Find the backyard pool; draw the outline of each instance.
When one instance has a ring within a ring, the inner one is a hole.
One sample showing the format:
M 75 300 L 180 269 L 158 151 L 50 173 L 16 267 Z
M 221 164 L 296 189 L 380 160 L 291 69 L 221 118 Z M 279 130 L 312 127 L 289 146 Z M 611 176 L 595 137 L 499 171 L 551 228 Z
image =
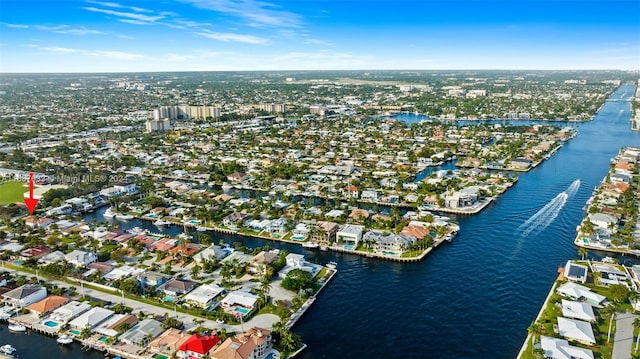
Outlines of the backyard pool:
M 81 332 L 77 330 L 70 330 L 70 334 L 71 333 L 77 336 L 81 334 Z
M 103 336 L 98 339 L 98 340 L 103 343 L 106 343 L 108 339 L 106 336 Z
M 238 307 L 237 306 L 234 310 L 234 311 L 242 314 L 243 316 L 249 313 L 250 311 L 249 309 Z
M 279 353 L 275 352 L 271 352 L 264 358 L 267 359 L 278 359 L 280 357 Z
M 48 320 L 44 322 L 43 325 L 50 328 L 54 328 L 60 325 L 58 324 L 60 323 L 51 320 Z
M 305 237 L 303 236 L 292 236 L 291 239 L 297 241 L 304 241 L 305 239 Z
M 164 299 L 165 302 L 172 302 L 174 301 L 174 297 L 170 296 L 165 296 Z
M 343 246 L 345 249 L 354 250 L 355 250 L 355 246 L 353 245 L 345 245 Z

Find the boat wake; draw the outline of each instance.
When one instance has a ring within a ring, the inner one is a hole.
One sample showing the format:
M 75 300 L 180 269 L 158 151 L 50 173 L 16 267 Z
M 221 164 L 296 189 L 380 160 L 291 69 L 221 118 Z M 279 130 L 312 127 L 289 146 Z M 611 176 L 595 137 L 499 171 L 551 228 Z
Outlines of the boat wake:
M 516 233 L 521 233 L 521 238 L 527 237 L 532 233 L 536 234 L 539 233 L 551 224 L 559 214 L 566 203 L 568 198 L 576 194 L 581 184 L 580 179 L 576 179 L 566 190 L 560 193 L 537 212 L 516 229 Z

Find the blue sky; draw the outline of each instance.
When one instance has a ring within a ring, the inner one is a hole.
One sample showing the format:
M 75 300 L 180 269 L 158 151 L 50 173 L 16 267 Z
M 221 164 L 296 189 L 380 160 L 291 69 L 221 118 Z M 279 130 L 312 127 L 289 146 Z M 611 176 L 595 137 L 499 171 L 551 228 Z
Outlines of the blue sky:
M 640 0 L 585 1 L 581 0 L 366 0 L 143 0 L 131 1 L 65 0 L 1 0 L 0 5 L 0 72 L 106 72 L 141 71 L 386 69 L 640 69 Z

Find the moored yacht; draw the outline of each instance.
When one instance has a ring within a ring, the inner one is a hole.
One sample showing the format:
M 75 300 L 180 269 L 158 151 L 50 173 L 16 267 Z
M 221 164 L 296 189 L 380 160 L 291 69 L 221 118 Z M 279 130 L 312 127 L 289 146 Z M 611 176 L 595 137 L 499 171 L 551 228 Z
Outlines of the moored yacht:
M 8 356 L 13 357 L 16 355 L 16 348 L 15 348 L 9 344 L 5 344 L 5 345 L 0 346 L 0 353 L 4 354 Z
M 315 249 L 319 247 L 319 244 L 311 242 L 306 242 L 302 244 L 302 247 L 308 249 Z
M 114 218 L 116 214 L 112 211 L 112 207 L 108 207 L 110 208 L 107 208 L 103 215 L 106 218 Z
M 157 219 L 157 220 L 152 223 L 157 227 L 160 227 L 169 225 L 171 223 L 162 219 Z
M 26 327 L 24 325 L 17 323 L 11 323 L 8 325 L 8 329 L 11 331 L 16 332 L 24 332 L 26 331 Z
M 134 218 L 132 215 L 124 213 L 119 213 L 115 215 L 115 218 L 119 220 L 130 220 Z
M 71 336 L 67 335 L 62 335 L 57 338 L 57 343 L 64 345 L 69 344 L 73 342 L 73 338 Z

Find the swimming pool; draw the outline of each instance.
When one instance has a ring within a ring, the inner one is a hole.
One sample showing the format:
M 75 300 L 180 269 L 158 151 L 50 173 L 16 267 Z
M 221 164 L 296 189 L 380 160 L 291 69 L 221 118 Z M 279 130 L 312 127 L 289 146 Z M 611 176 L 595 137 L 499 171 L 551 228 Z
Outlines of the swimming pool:
M 354 250 L 355 248 L 355 246 L 353 245 L 345 245 L 343 246 L 345 249 Z
M 236 307 L 234 310 L 234 311 L 242 314 L 243 316 L 249 313 L 251 311 L 248 309 L 240 307 Z
M 277 359 L 279 358 L 279 354 L 274 352 L 270 352 L 265 358 L 266 359 Z
M 77 336 L 81 334 L 81 332 L 77 330 L 70 330 L 70 334 L 71 333 Z
M 174 301 L 174 297 L 170 296 L 165 296 L 164 299 L 164 301 L 168 302 L 172 302 Z
M 108 339 L 106 336 L 103 336 L 98 339 L 98 340 L 103 343 L 106 343 Z
M 304 241 L 305 239 L 305 237 L 303 236 L 292 236 L 291 239 L 297 241 Z
M 60 325 L 56 322 L 51 320 L 48 320 L 44 322 L 43 325 L 50 328 L 54 328 Z

